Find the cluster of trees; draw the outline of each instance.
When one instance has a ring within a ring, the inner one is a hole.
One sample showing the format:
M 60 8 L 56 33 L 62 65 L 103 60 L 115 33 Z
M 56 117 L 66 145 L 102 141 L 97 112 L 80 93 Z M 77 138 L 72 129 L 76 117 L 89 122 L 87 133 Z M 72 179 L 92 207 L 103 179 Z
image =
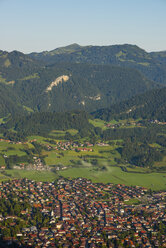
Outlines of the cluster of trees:
M 121 157 L 121 162 L 125 163 L 129 163 L 137 166 L 144 167 L 152 167 L 155 161 L 160 161 L 163 159 L 163 155 L 164 155 L 162 151 L 152 148 L 146 144 L 142 144 L 135 142 L 128 141 L 127 144 L 126 142 L 122 148 L 118 148 L 119 153 L 120 151 Z
M 166 154 L 166 149 L 165 151 L 166 143 L 165 135 L 166 131 L 166 126 L 151 125 L 144 128 L 129 128 L 109 129 L 104 131 L 101 135 L 102 138 L 107 141 L 110 140 L 124 140 L 121 144 L 121 148 L 118 149 L 118 151 L 121 155 L 120 163 L 127 163 L 143 167 L 152 167 L 155 161 L 161 161 Z M 161 148 L 157 148 L 157 146 L 152 148 L 149 144 L 153 144 L 152 143 L 160 144 Z
M 25 211 L 25 210 L 30 208 L 29 202 L 28 204 L 27 201 L 22 202 L 18 202 L 17 200 L 17 196 L 12 193 L 8 195 L 8 199 L 5 199 L 1 198 L 0 201 L 0 213 L 1 213 L 3 217 L 5 217 L 9 215 L 11 216 L 15 216 L 20 217 L 21 215 L 21 211 Z M 19 233 L 22 228 L 26 227 L 26 221 L 23 220 L 23 217 L 22 219 L 18 218 L 14 226 L 10 224 L 14 222 L 13 221 L 12 219 L 4 220 L 2 223 L 2 225 L 6 228 L 4 228 L 0 230 L 1 238 L 6 237 L 16 237 L 16 234 Z
M 25 140 L 25 135 L 20 132 L 14 132 L 5 127 L 5 128 L 0 129 L 1 130 L 3 131 L 0 133 L 3 133 L 3 138 L 7 139 L 8 140 L 14 141 L 16 142 L 21 140 Z
M 46 112 L 44 113 L 32 113 L 32 114 L 20 117 L 11 118 L 6 125 L 7 128 L 14 127 L 14 130 L 17 131 L 20 137 L 25 137 L 29 135 L 36 134 L 44 135 L 48 135 L 51 130 L 59 130 L 76 129 L 80 131 L 80 133 L 84 133 L 84 129 L 86 134 L 89 130 L 93 129 L 93 126 L 89 123 L 88 119 L 90 115 L 85 112 L 76 112 L 56 113 L 52 113 Z
M 160 128 L 156 127 L 152 127 L 142 128 L 137 127 L 135 128 L 124 128 L 110 129 L 104 130 L 102 134 L 101 135 L 101 139 L 102 137 L 105 141 L 112 140 L 121 140 L 121 139 L 127 142 L 128 139 L 131 139 L 133 143 L 133 141 L 138 141 L 142 142 L 151 143 L 156 142 L 157 138 L 157 133 L 160 132 Z
M 20 202 L 16 201 L 17 197 L 14 193 L 10 193 L 8 196 L 8 199 L 1 198 L 0 201 L 0 212 L 4 218 L 5 217 L 8 215 L 13 216 L 15 216 L 13 215 L 20 217 L 22 209 L 23 210 L 25 210 L 30 208 L 30 205 L 26 202 L 28 201 Z
M 9 194 L 7 200 L 2 198 L 1 200 L 0 198 L 0 215 L 1 213 L 3 217 L 9 216 L 13 216 L 22 217 L 15 220 L 15 226 L 11 225 L 12 222 L 13 224 L 13 219 L 4 220 L 1 224 L 6 228 L 1 228 L 0 233 L 1 238 L 8 237 L 16 237 L 16 234 L 20 233 L 21 229 L 29 225 L 32 226 L 38 226 L 42 227 L 48 225 L 49 223 L 50 218 L 46 216 L 42 215 L 41 210 L 40 212 L 38 208 L 32 208 L 26 200 L 22 202 L 18 202 L 17 197 L 17 196 L 13 194 Z M 21 211 L 25 211 L 31 209 L 32 209 L 32 214 L 33 218 L 29 218 L 28 220 L 24 219 L 27 217 L 21 216 Z
M 23 163 L 27 162 L 28 163 L 32 163 L 33 161 L 31 156 L 26 155 L 24 156 L 12 155 L 10 156 L 6 158 L 5 157 L 5 161 L 7 168 L 8 169 L 12 169 L 13 167 L 13 165 L 15 165 L 19 163 Z

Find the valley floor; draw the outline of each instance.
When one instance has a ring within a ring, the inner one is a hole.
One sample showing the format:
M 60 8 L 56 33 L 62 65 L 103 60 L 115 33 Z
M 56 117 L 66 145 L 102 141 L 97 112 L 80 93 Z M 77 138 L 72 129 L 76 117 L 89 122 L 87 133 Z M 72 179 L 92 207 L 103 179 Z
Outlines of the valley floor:
M 0 173 L 0 181 L 2 181 L 14 178 L 26 178 L 37 181 L 43 181 L 51 182 L 62 176 L 66 178 L 72 179 L 80 177 L 90 179 L 95 183 L 105 183 L 122 184 L 130 186 L 141 186 L 155 191 L 166 190 L 166 173 L 134 173 L 126 172 L 122 171 L 120 167 L 107 166 L 105 171 L 98 171 L 98 167 L 88 167 L 70 168 L 65 170 L 57 171 L 56 173 L 47 171 L 37 171 L 31 170 L 33 171 L 19 170 L 6 170 L 4 174 Z

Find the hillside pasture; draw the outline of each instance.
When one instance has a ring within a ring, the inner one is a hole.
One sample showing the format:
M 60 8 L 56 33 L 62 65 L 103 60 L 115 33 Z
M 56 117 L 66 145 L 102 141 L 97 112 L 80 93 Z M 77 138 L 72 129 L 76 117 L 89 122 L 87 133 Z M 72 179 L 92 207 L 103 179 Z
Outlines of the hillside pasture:
M 24 156 L 27 154 L 22 150 L 26 147 L 22 144 L 11 144 L 7 142 L 3 141 L 1 141 L 0 144 L 0 153 L 3 155 L 9 156 L 14 155 L 20 156 Z

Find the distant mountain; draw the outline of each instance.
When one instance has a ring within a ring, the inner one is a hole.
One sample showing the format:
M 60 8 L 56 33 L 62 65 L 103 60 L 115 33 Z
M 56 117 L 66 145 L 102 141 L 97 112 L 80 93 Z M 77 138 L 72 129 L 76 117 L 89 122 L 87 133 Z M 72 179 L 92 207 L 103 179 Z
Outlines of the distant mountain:
M 103 46 L 88 46 L 82 47 L 76 44 L 67 47 L 53 50 L 54 51 L 39 53 L 33 53 L 29 55 L 31 58 L 36 59 L 43 62 L 48 65 L 49 64 L 69 62 L 70 63 L 81 63 L 109 65 L 116 65 L 125 67 L 136 68 L 151 80 L 159 83 L 166 84 L 166 52 L 158 52 L 148 53 L 144 50 L 135 45 L 131 45 L 127 44 L 123 45 Z
M 97 111 L 93 113 L 94 118 L 99 118 L 108 121 L 115 118 L 122 119 L 132 118 L 136 119 L 140 118 L 152 120 L 158 120 L 162 122 L 166 122 L 166 88 L 161 88 L 163 89 L 157 89 L 153 90 L 141 95 L 136 96 L 126 101 L 121 102 L 120 104 L 116 104 L 112 106 L 109 108 L 97 110 Z
M 16 51 L 10 52 L 12 53 L 1 51 L 0 52 L 0 83 L 13 84 L 18 79 L 23 78 L 27 76 L 31 75 L 38 70 L 42 66 L 40 62 L 32 59 L 28 56 L 20 52 Z
M 35 52 L 30 54 L 30 57 L 37 59 L 40 59 L 38 58 L 42 59 L 43 57 L 52 56 L 59 54 L 70 54 L 74 52 L 80 51 L 83 47 L 75 43 L 64 47 L 62 47 L 58 48 L 51 51 L 46 51 L 39 53 L 35 53 Z
M 35 74 L 38 70 L 42 68 L 41 63 L 37 62 L 30 58 L 26 55 L 17 51 L 14 51 L 10 53 L 2 51 L 0 51 L 0 117 L 3 117 L 8 115 L 9 114 L 13 114 L 11 115 L 22 113 L 26 112 L 25 111 L 24 104 L 20 102 L 21 98 L 18 94 L 19 93 L 14 90 L 14 86 L 18 80 L 26 80 L 30 77 L 31 78 L 36 76 L 38 74 Z

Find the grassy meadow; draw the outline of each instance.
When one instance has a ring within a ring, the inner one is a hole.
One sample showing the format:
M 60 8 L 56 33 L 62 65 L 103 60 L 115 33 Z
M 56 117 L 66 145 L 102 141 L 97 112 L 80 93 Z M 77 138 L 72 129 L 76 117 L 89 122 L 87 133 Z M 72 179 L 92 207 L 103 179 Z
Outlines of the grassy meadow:
M 6 174 L 8 177 L 15 178 L 26 178 L 31 180 L 40 181 L 47 182 L 45 181 L 51 182 L 57 179 L 58 178 L 57 174 L 53 173 L 54 172 L 44 171 L 34 171 L 18 170 L 6 170 Z
M 0 173 L 0 182 L 8 180 L 12 179 L 8 176 L 7 176 L 2 173 Z
M 4 141 L 1 141 L 0 144 L 0 154 L 8 156 L 14 155 L 23 156 L 27 154 L 22 150 L 26 147 L 28 148 L 29 147 L 29 143 L 28 145 L 26 144 L 27 145 L 21 144 L 10 144 Z
M 121 170 L 121 168 L 108 166 L 106 170 L 98 170 L 98 167 L 88 165 L 81 168 L 72 168 L 65 170 L 56 172 L 58 173 L 43 171 L 37 171 L 15 170 L 6 170 L 4 175 L 0 172 L 0 181 L 8 180 L 14 178 L 23 178 L 25 177 L 31 180 L 40 181 L 47 181 L 51 182 L 55 180 L 60 176 L 62 176 L 70 179 L 75 178 L 81 177 L 86 178 L 91 180 L 95 183 L 106 183 L 123 184 L 131 186 L 136 186 L 136 185 L 148 188 L 157 191 L 162 190 L 166 190 L 166 173 L 144 173 L 146 174 L 138 173 L 128 173 Z
M 149 173 L 145 174 L 139 173 L 128 173 L 121 170 L 121 168 L 117 167 L 107 167 L 107 171 L 97 171 L 95 167 L 91 167 L 87 168 L 78 168 L 80 169 L 74 168 L 62 171 L 59 172 L 59 175 L 69 178 L 73 178 L 82 177 L 90 179 L 94 182 L 97 183 L 101 182 L 104 183 L 124 184 L 127 185 L 132 186 L 136 185 L 148 188 L 150 188 L 153 190 L 166 190 L 166 172 L 165 174 L 161 173 Z
M 43 155 L 45 156 L 45 161 L 47 165 L 62 164 L 66 166 L 69 165 L 73 164 L 72 163 L 71 161 L 75 161 L 76 162 L 84 159 L 82 158 L 84 158 L 88 161 L 86 162 L 90 162 L 95 159 L 101 164 L 108 164 L 112 165 L 116 164 L 115 159 L 120 157 L 120 154 L 114 149 L 117 147 L 116 144 L 114 145 L 101 147 L 96 145 L 93 147 L 92 148 L 93 151 L 79 151 L 79 152 L 72 150 L 68 150 L 64 151 L 60 150 L 60 151 L 55 150 L 47 151 L 43 151 L 42 154 Z

